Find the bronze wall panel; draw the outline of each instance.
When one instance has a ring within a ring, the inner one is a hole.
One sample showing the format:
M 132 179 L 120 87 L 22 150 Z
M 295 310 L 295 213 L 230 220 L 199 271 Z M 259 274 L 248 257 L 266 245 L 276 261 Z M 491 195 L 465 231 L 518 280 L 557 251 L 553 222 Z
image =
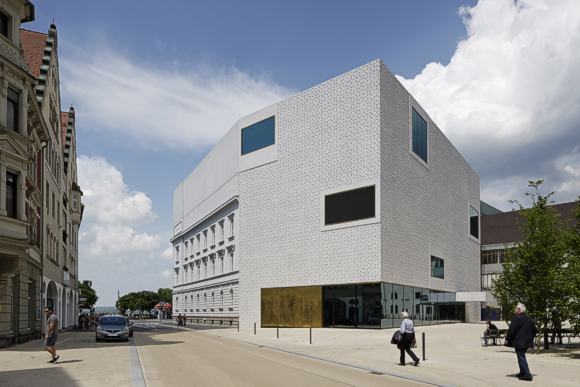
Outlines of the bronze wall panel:
M 322 327 L 323 306 L 321 286 L 308 286 L 304 287 L 268 288 L 261 289 L 261 327 Z

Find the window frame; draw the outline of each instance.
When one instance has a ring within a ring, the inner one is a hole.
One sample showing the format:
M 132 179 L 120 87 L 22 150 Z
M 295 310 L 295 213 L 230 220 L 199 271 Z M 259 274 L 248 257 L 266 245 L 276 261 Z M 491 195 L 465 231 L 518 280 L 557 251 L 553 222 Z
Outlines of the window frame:
M 19 182 L 21 177 L 20 174 L 11 170 L 6 170 L 5 175 L 6 183 L 6 187 L 4 201 L 5 199 L 6 216 L 13 219 L 19 219 L 19 207 L 20 203 L 19 192 Z M 8 202 L 8 198 L 9 186 L 8 182 L 9 178 L 9 175 L 13 176 L 13 184 L 10 185 L 13 194 L 12 203 L 9 209 Z
M 321 193 L 320 202 L 320 231 L 328 231 L 371 224 L 380 223 L 381 219 L 380 193 L 381 191 L 379 179 L 374 181 L 366 181 L 339 187 Z M 326 224 L 326 197 L 332 195 L 368 187 L 374 186 L 375 192 L 375 216 L 371 218 L 360 219 L 356 220 L 342 222 L 340 223 Z
M 473 240 L 479 242 L 481 237 L 481 212 L 469 202 L 468 205 L 468 236 Z M 471 215 L 471 209 L 473 209 L 477 214 L 477 236 L 472 235 L 471 225 L 472 227 L 471 220 L 472 216 Z
M 22 91 L 10 86 L 9 86 L 7 90 L 6 101 L 6 127 L 7 129 L 16 133 L 20 133 L 20 119 L 21 99 L 21 95 Z M 8 121 L 9 117 L 8 112 L 12 110 L 13 117 L 13 121 L 12 123 L 13 127 L 10 126 Z M 13 106 L 11 110 L 11 105 Z
M 444 280 L 445 278 L 445 268 L 444 259 L 437 256 L 431 254 L 430 257 L 430 278 L 434 278 Z M 433 274 L 433 261 L 436 260 L 441 261 L 442 265 L 441 266 L 442 272 L 442 276 L 440 277 Z
M 408 150 L 410 155 L 422 165 L 429 170 L 430 151 L 430 147 L 429 134 L 431 126 L 429 116 L 410 95 L 409 97 L 408 125 L 408 146 L 409 146 Z M 426 157 L 427 161 L 423 160 L 418 154 L 414 152 L 413 147 L 413 110 L 426 122 Z
M 240 155 L 245 156 L 256 152 L 270 147 L 276 144 L 276 126 L 277 128 L 276 119 L 276 115 L 274 114 L 268 117 L 267 117 L 241 128 L 240 133 Z M 270 120 L 273 120 L 273 124 L 272 143 L 267 143 L 269 144 L 250 150 L 244 150 L 244 131 L 257 126 L 258 125 Z
M 3 36 L 8 39 L 11 39 L 11 33 L 12 17 L 4 12 L 0 10 L 0 35 L 4 35 Z M 3 25 L 2 21 L 6 22 Z

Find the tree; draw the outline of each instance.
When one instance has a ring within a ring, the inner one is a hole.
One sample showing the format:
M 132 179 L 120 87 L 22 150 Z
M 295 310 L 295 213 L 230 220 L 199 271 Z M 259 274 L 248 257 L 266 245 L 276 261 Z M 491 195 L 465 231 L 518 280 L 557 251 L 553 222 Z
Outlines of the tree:
M 167 302 L 171 303 L 172 301 L 172 289 L 168 288 L 159 288 L 157 292 L 159 297 L 159 301 L 162 302 Z
M 518 301 L 526 305 L 528 314 L 534 319 L 544 337 L 544 348 L 548 349 L 548 330 L 554 326 L 555 320 L 564 321 L 570 318 L 574 297 L 574 276 L 577 266 L 572 262 L 570 237 L 567 230 L 556 212 L 550 205 L 553 192 L 543 195 L 540 190 L 543 180 L 529 181 L 530 192 L 525 194 L 532 199 L 532 207 L 526 208 L 515 202 L 519 207 L 523 240 L 506 255 L 504 262 L 504 271 L 493 284 L 492 292 L 501 305 L 512 311 Z
M 98 299 L 98 296 L 96 295 L 96 291 L 86 283 L 84 283 L 78 282 L 78 287 L 80 294 L 80 298 L 85 298 L 86 302 L 84 303 L 87 308 L 92 308 L 96 303 Z
M 567 236 L 567 242 L 569 249 L 568 253 L 570 257 L 570 273 L 573 293 L 571 299 L 569 316 L 570 322 L 575 332 L 580 332 L 580 196 L 576 200 L 575 217 L 575 227 L 570 227 Z
M 138 311 L 142 312 L 151 310 L 154 306 L 162 300 L 158 290 L 157 292 L 143 290 L 138 292 L 131 292 L 122 296 L 117 300 L 116 305 L 117 309 L 121 311 L 123 314 L 128 310 L 134 311 Z

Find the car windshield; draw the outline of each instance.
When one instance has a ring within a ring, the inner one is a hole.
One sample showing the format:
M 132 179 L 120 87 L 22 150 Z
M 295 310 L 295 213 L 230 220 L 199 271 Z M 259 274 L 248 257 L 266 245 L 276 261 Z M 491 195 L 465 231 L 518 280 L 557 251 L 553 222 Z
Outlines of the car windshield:
M 126 325 L 126 319 L 123 317 L 102 317 L 99 322 L 102 325 Z

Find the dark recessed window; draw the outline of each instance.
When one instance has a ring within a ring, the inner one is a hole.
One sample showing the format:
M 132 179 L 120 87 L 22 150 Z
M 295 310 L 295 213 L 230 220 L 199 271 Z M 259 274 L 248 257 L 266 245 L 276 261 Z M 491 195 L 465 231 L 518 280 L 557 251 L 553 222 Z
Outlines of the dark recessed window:
M 375 217 L 375 185 L 361 188 L 333 194 L 325 196 L 325 225 L 329 225 L 371 218 Z
M 479 213 L 476 209 L 471 206 L 470 206 L 469 210 L 470 228 L 470 235 L 478 239 L 479 239 Z
M 241 134 L 241 151 L 242 155 L 250 153 L 269 146 L 275 144 L 275 117 L 273 116 L 242 129 Z
M 415 109 L 412 109 L 412 151 L 422 159 L 426 162 L 428 162 L 427 153 L 427 123 Z
M 8 29 L 9 20 L 8 16 L 1 12 L 0 13 L 0 34 L 4 35 L 4 36 L 8 37 L 8 33 L 9 27 Z
M 433 256 L 431 256 L 431 276 L 437 278 L 444 279 L 444 260 L 440 258 Z
M 9 87 L 7 95 L 7 128 L 13 131 L 18 132 L 19 120 L 19 100 L 20 94 L 15 90 Z
M 6 176 L 6 206 L 7 216 L 13 218 L 17 218 L 18 196 L 18 191 L 17 187 L 18 181 L 18 175 L 7 171 Z

